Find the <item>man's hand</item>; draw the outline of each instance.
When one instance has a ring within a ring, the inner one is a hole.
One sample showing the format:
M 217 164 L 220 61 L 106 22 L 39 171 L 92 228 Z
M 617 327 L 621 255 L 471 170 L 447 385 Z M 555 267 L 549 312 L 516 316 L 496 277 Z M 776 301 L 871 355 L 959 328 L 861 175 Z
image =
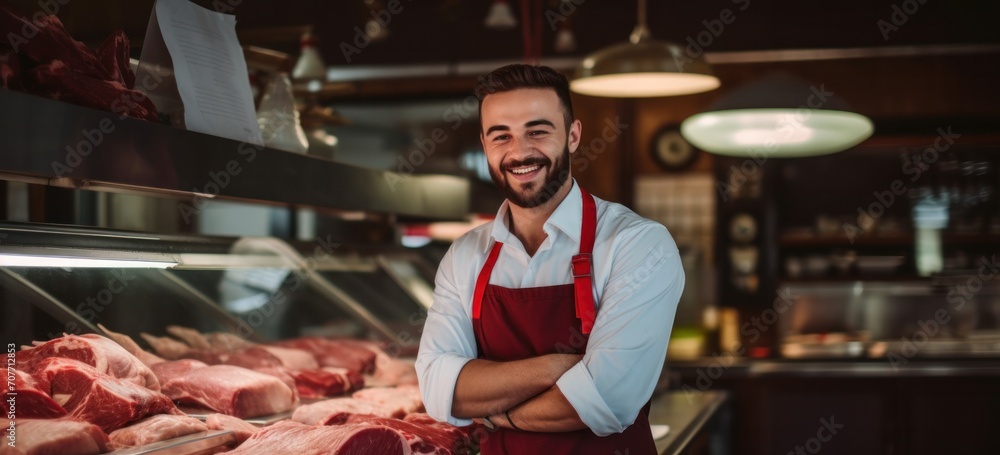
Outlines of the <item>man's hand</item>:
M 551 354 L 517 361 L 497 362 L 478 359 L 468 362 L 461 371 L 458 377 L 455 389 L 452 410 L 452 416 L 459 418 L 478 418 L 499 414 L 553 387 L 561 376 L 581 360 L 583 355 L 561 354 Z

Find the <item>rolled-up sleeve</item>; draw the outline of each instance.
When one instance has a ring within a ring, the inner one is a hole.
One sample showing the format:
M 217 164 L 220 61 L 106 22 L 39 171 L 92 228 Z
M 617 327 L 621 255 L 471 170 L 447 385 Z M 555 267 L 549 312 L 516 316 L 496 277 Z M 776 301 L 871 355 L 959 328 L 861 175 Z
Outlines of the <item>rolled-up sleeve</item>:
M 634 422 L 639 412 L 651 396 L 665 361 L 667 346 L 676 310 L 684 284 L 684 273 L 676 246 L 663 225 L 646 226 L 631 235 L 621 235 L 622 244 L 617 245 L 609 280 L 600 299 L 597 316 L 583 361 L 566 372 L 556 384 L 583 421 L 597 436 L 605 436 L 623 431 Z
M 424 324 L 416 366 L 421 393 L 428 414 L 435 419 L 459 426 L 469 425 L 473 421 L 466 419 L 458 419 L 451 415 L 454 392 L 458 376 L 465 364 L 476 357 L 476 344 L 470 316 L 455 284 L 454 278 L 453 247 L 442 260 L 435 279 L 434 301 Z

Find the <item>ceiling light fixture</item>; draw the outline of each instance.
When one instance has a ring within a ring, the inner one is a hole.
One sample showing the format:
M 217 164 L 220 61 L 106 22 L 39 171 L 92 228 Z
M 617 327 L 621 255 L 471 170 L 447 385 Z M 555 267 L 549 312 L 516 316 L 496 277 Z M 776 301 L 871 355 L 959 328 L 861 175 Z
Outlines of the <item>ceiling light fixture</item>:
M 686 55 L 682 47 L 674 43 L 653 40 L 646 21 L 646 0 L 638 0 L 638 20 L 629 42 L 616 45 L 602 49 L 586 57 L 576 69 L 576 78 L 571 83 L 571 90 L 586 95 L 607 97 L 636 98 L 684 95 L 710 91 L 720 86 L 719 79 L 713 75 L 710 67 L 700 56 L 693 58 Z
M 818 156 L 848 150 L 871 136 L 874 130 L 871 120 L 865 116 L 851 111 L 847 104 L 826 89 L 824 85 L 811 85 L 804 81 L 781 73 L 772 73 L 759 80 L 739 88 L 723 96 L 705 112 L 687 118 L 681 125 L 681 133 L 685 139 L 700 149 L 718 155 L 743 157 L 747 156 L 780 158 Z
M 143 251 L 127 251 L 95 250 L 80 248 L 52 247 L 17 246 L 4 246 L 0 252 L 0 267 L 40 267 L 63 268 L 169 268 L 177 266 L 180 262 L 177 256 L 172 254 Z
M 484 21 L 484 25 L 488 28 L 500 30 L 504 30 L 513 28 L 517 26 L 517 21 L 507 0 L 495 0 L 491 6 L 487 15 Z

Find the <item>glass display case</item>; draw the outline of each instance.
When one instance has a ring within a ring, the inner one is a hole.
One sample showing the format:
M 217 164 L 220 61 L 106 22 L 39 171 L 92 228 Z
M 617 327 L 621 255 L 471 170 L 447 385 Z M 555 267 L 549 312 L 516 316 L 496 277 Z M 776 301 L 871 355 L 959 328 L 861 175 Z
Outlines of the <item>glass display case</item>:
M 368 250 L 324 243 L 289 243 L 276 238 L 238 238 L 162 236 L 86 228 L 74 228 L 32 224 L 0 223 L 0 301 L 5 317 L 2 327 L 5 340 L 22 344 L 54 338 L 64 333 L 102 333 L 101 325 L 138 339 L 141 333 L 164 337 L 168 325 L 186 326 L 203 332 L 226 331 L 253 341 L 275 340 L 307 335 L 339 336 L 414 345 L 432 294 L 432 267 L 417 255 L 386 246 Z

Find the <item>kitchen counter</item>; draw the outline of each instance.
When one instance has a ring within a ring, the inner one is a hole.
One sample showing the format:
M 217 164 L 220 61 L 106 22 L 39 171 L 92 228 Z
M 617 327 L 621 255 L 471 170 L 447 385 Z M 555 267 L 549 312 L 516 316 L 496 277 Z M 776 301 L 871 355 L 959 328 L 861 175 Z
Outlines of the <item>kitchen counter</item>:
M 684 453 L 697 435 L 710 428 L 710 423 L 718 415 L 728 399 L 729 393 L 722 391 L 708 391 L 701 393 L 669 392 L 654 398 L 651 404 L 649 420 L 652 425 L 667 425 L 671 428 L 666 436 L 656 441 L 656 447 L 659 454 L 673 455 Z

